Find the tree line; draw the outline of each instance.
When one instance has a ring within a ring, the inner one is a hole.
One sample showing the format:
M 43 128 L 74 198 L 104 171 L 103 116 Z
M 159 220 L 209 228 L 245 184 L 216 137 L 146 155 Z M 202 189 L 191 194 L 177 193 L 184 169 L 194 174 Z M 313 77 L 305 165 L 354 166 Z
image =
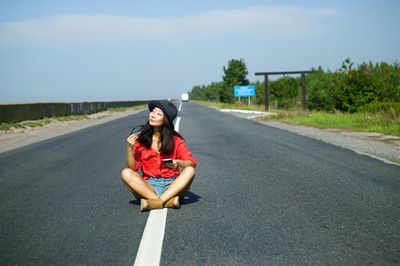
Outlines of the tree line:
M 321 66 L 312 69 L 314 73 L 306 74 L 306 81 L 307 109 L 312 110 L 352 112 L 363 111 L 375 111 L 371 109 L 387 109 L 393 108 L 400 112 L 400 67 L 399 63 L 395 62 L 391 64 L 385 62 L 375 63 L 372 62 L 360 64 L 356 68 L 349 58 L 342 63 L 340 68 L 334 71 L 327 70 L 323 70 Z M 233 95 L 234 85 L 254 85 L 256 91 L 252 101 L 256 104 L 264 104 L 264 83 L 259 81 L 251 82 L 247 79 L 248 71 L 244 59 L 230 59 L 227 66 L 223 66 L 223 76 L 221 81 L 213 82 L 207 85 L 198 85 L 193 87 L 190 93 L 190 99 L 196 100 L 217 101 L 225 103 L 233 103 L 238 100 Z M 270 104 L 279 108 L 293 108 L 300 105 L 301 99 L 301 92 L 300 77 L 284 76 L 274 81 L 270 81 Z

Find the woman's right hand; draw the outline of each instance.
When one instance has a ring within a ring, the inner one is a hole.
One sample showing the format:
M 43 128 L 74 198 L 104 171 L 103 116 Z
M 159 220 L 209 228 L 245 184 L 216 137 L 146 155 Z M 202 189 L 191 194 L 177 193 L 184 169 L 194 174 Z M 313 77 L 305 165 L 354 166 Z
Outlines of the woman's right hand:
M 127 139 L 129 149 L 130 148 L 132 148 L 133 147 L 135 143 L 138 138 L 138 134 L 134 134 L 130 135 Z

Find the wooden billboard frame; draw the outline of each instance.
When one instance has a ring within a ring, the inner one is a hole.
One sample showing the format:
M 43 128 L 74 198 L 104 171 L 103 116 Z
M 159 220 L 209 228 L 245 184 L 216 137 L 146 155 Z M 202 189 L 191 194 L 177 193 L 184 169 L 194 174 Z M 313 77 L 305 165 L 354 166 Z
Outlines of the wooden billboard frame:
M 302 98 L 302 106 L 303 110 L 306 110 L 306 95 L 305 78 L 305 74 L 314 72 L 312 71 L 283 71 L 281 72 L 256 72 L 255 75 L 263 75 L 264 77 L 264 96 L 265 110 L 268 111 L 269 109 L 269 91 L 268 80 L 268 76 L 273 75 L 278 75 L 297 74 L 301 74 L 301 78 Z

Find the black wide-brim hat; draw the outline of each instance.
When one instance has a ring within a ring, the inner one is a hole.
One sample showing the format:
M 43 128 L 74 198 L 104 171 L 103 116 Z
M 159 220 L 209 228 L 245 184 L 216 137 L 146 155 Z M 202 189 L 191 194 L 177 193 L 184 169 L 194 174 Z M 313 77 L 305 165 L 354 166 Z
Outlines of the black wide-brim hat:
M 165 100 L 153 100 L 149 102 L 148 107 L 151 112 L 155 107 L 157 107 L 163 111 L 163 112 L 167 117 L 172 126 L 173 124 L 173 120 L 176 118 L 178 111 L 176 107 L 172 102 Z

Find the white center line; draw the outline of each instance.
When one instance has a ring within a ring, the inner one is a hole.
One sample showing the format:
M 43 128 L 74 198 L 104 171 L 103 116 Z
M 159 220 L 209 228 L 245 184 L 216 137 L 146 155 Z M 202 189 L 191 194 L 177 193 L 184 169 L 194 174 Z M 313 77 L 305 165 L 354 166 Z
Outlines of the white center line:
M 182 101 L 180 101 L 180 104 L 178 110 L 180 113 L 182 106 Z
M 147 221 L 137 255 L 135 261 L 134 265 L 136 266 L 147 265 L 151 266 L 160 264 L 161 255 L 162 249 L 162 245 L 164 236 L 165 228 L 167 213 L 167 209 L 166 208 L 162 209 L 156 210 L 151 210 Z
M 178 118 L 177 116 L 177 120 L 176 120 L 174 128 L 175 128 L 175 131 L 179 132 L 179 127 L 181 119 L 180 115 Z
M 160 265 L 160 262 L 162 250 L 162 246 L 165 230 L 166 221 L 167 213 L 167 208 L 156 210 L 151 210 L 144 230 L 136 258 L 133 266 L 156 266 Z M 182 117 L 177 117 L 175 124 L 175 130 L 179 133 L 179 125 Z

